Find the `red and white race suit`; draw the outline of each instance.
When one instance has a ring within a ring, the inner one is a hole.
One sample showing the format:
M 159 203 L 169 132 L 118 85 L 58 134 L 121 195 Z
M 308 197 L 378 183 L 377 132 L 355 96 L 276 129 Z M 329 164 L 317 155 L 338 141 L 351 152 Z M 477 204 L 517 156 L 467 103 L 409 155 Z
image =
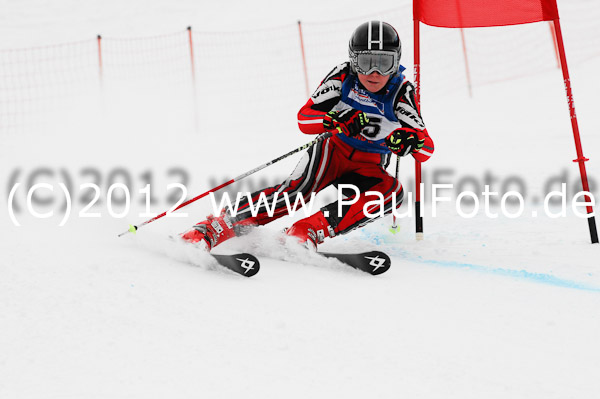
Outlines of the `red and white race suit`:
M 376 191 L 383 195 L 383 214 L 392 212 L 392 195 L 396 196 L 395 205 L 400 206 L 403 196 L 403 189 L 401 183 L 385 171 L 392 154 L 385 144 L 385 138 L 397 128 L 408 127 L 416 129 L 419 140 L 424 138 L 424 146 L 418 151 L 410 154 L 418 161 L 424 162 L 430 158 L 434 150 L 434 145 L 426 130 L 414 98 L 414 87 L 402 74 L 403 66 L 389 80 L 384 89 L 377 93 L 371 93 L 362 86 L 355 74 L 350 73 L 349 62 L 334 67 L 298 113 L 298 126 L 303 133 L 313 135 L 324 134 L 323 118 L 328 111 L 352 108 L 364 111 L 368 115 L 369 123 L 358 136 L 352 137 L 338 133 L 309 148 L 291 175 L 281 184 L 255 192 L 251 196 L 255 205 L 260 195 L 264 192 L 270 208 L 273 202 L 274 196 L 278 192 L 273 216 L 269 216 L 265 207 L 261 207 L 257 216 L 252 216 L 248 200 L 241 202 L 236 216 L 232 219 L 234 228 L 249 225 L 263 225 L 288 214 L 287 204 L 282 194 L 286 192 L 292 205 L 297 194 L 309 202 L 311 193 L 317 193 L 331 185 L 338 186 L 342 184 L 353 185 L 357 190 L 351 189 L 341 194 L 348 197 L 343 201 L 358 200 L 350 205 L 344 205 L 338 213 L 338 200 L 320 209 L 330 225 L 329 236 L 346 233 L 375 219 L 365 213 L 365 204 L 370 203 L 367 212 L 371 215 L 380 214 L 381 205 L 376 204 L 378 197 L 365 195 L 366 191 Z

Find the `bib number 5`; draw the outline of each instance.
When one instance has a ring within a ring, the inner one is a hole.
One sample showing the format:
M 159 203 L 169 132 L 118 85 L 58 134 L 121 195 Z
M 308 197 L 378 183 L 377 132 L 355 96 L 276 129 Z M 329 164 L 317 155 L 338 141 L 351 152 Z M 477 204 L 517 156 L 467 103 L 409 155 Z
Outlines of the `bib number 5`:
M 365 126 L 361 132 L 362 135 L 370 139 L 371 139 L 375 138 L 378 134 L 381 128 L 380 124 L 381 120 L 381 118 L 375 117 L 369 117 L 369 123 Z

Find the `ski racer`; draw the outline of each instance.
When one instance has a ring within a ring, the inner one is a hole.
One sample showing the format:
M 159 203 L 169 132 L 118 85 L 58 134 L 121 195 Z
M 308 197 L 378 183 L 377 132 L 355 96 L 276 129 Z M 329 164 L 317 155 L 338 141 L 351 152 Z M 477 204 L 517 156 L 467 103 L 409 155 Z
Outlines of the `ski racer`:
M 380 21 L 369 21 L 356 28 L 349 41 L 349 60 L 335 67 L 326 77 L 298 113 L 298 125 L 303 134 L 318 135 L 327 132 L 334 133 L 308 149 L 290 176 L 281 184 L 258 191 L 250 195 L 254 204 L 264 192 L 269 205 L 277 194 L 274 213 L 270 217 L 265 206 L 261 206 L 257 215 L 253 217 L 248 199 L 240 201 L 238 211 L 234 217 L 226 210 L 219 217 L 210 216 L 181 235 L 182 239 L 210 250 L 230 238 L 246 234 L 252 227 L 264 225 L 287 214 L 288 210 L 282 194 L 287 193 L 291 202 L 299 194 L 305 199 L 331 185 L 352 184 L 356 189 L 341 194 L 356 201 L 350 205 L 344 204 L 339 213 L 337 201 L 327 205 L 311 216 L 296 222 L 285 232 L 314 250 L 325 238 L 345 234 L 375 219 L 365 214 L 364 206 L 375 198 L 364 193 L 374 190 L 382 194 L 385 215 L 392 212 L 392 196 L 395 192 L 397 207 L 403 199 L 403 188 L 398 180 L 386 172 L 392 153 L 402 157 L 411 155 L 420 162 L 428 160 L 435 149 L 423 122 L 414 95 L 414 87 L 403 75 L 404 67 L 400 65 L 401 43 L 397 32 L 390 24 Z M 370 215 L 378 213 L 378 206 L 369 206 Z

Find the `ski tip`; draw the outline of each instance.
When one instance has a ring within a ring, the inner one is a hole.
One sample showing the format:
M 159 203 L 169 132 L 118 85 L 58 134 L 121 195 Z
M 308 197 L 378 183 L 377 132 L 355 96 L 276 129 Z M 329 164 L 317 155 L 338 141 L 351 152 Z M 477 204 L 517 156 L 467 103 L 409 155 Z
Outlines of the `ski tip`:
M 210 253 L 221 265 L 245 277 L 251 277 L 257 274 L 260 269 L 260 261 L 254 256 L 247 253 L 240 253 L 232 255 L 223 255 Z
M 363 258 L 369 262 L 367 264 L 365 261 L 365 266 L 360 269 L 372 275 L 379 275 L 384 273 L 390 269 L 391 265 L 391 260 L 389 256 L 385 253 L 380 251 L 372 251 L 361 254 Z
M 246 277 L 251 277 L 257 274 L 260 270 L 260 263 L 258 259 L 254 256 L 247 253 L 237 254 L 236 258 L 239 262 L 240 268 L 241 269 L 240 274 Z
M 372 275 L 379 275 L 386 272 L 391 266 L 391 260 L 389 256 L 383 252 L 379 251 L 370 251 L 368 252 L 347 254 L 343 253 L 319 252 L 319 254 L 329 258 L 334 258 L 349 266 Z

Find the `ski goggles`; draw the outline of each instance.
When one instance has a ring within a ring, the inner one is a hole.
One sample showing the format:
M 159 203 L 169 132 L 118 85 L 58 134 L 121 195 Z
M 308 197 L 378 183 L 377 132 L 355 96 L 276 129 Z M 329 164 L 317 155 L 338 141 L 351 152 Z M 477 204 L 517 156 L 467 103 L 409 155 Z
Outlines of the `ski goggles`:
M 397 71 L 399 62 L 397 54 L 393 52 L 385 51 L 378 51 L 370 50 L 368 51 L 358 52 L 353 55 L 353 64 L 357 72 L 361 74 L 368 75 L 376 71 L 382 75 L 388 75 Z

